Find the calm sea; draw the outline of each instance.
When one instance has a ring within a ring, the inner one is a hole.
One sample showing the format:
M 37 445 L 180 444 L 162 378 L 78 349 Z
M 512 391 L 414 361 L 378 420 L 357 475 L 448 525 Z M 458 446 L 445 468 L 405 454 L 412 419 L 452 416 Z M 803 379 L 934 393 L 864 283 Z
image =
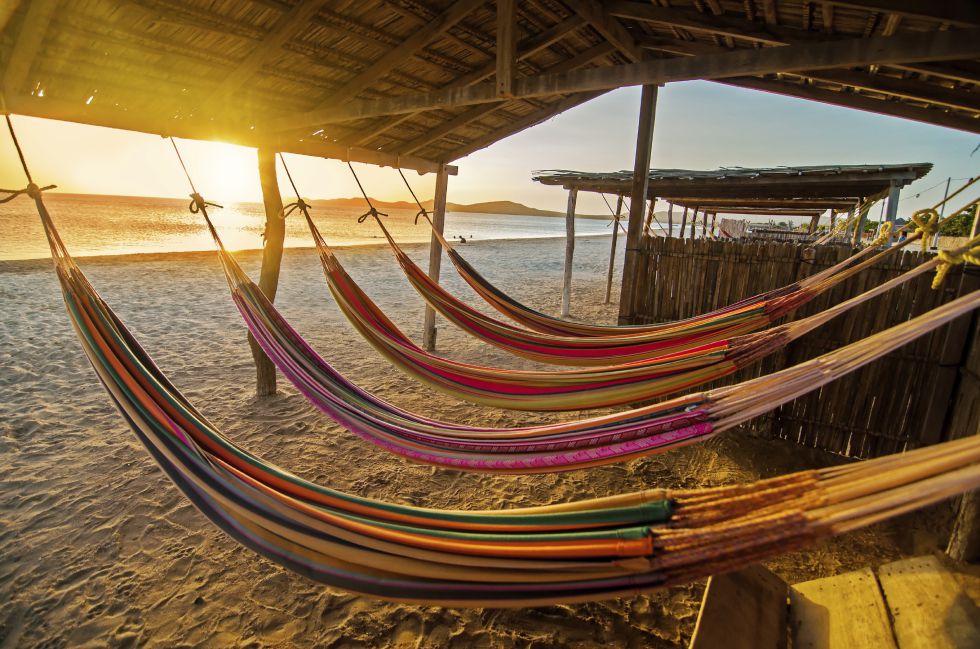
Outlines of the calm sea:
M 46 195 L 45 201 L 70 251 L 79 256 L 212 250 L 213 245 L 200 216 L 187 211 L 188 200 L 51 193 Z M 449 237 L 475 240 L 564 237 L 565 227 L 563 218 L 449 212 L 446 218 L 445 234 Z M 9 203 L 0 205 L 0 260 L 43 258 L 50 254 L 32 200 L 20 197 Z M 265 217 L 262 205 L 257 203 L 237 203 L 213 211 L 212 218 L 226 246 L 232 250 L 261 248 Z M 357 224 L 358 210 L 323 206 L 314 203 L 313 216 L 326 241 L 332 245 L 361 245 L 384 243 L 378 225 L 370 220 Z M 391 210 L 385 222 L 399 242 L 426 242 L 430 239 L 428 225 L 414 223 L 415 211 Z M 312 242 L 303 218 L 293 215 L 287 223 L 286 247 L 310 247 Z M 577 219 L 576 235 L 610 234 L 612 228 L 605 220 Z

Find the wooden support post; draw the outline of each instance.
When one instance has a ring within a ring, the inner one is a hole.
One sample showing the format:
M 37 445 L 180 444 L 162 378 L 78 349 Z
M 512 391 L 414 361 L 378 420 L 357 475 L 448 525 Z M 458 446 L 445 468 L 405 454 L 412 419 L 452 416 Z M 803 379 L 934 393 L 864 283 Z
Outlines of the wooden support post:
M 285 220 L 283 216 L 283 205 L 279 189 L 276 166 L 276 152 L 270 149 L 260 148 L 257 153 L 259 175 L 266 217 L 262 263 L 260 274 L 259 287 L 270 302 L 275 300 L 280 272 L 285 234 Z M 249 341 L 256 368 L 256 391 L 258 396 L 268 396 L 276 394 L 276 368 L 250 333 Z
M 951 181 L 951 177 L 948 177 L 944 193 L 944 199 L 939 211 L 940 219 L 944 217 L 946 206 L 947 208 L 947 203 Z M 933 237 L 931 244 L 932 247 L 938 249 L 939 246 L 940 232 L 938 227 L 937 230 Z M 974 232 L 976 229 L 976 219 L 974 225 Z
M 444 230 L 449 174 L 445 165 L 441 165 L 437 171 L 432 216 L 433 226 L 441 235 Z M 429 351 L 434 351 L 436 346 L 435 312 L 430 305 L 426 305 L 424 318 L 423 339 L 423 345 Z M 435 234 L 430 237 L 430 252 L 428 274 L 430 278 L 437 282 L 440 276 L 442 253 L 442 246 Z
M 713 239 L 716 235 L 716 227 L 717 213 L 712 211 L 711 220 L 710 234 Z
M 570 313 L 570 302 L 572 271 L 575 241 L 574 234 L 574 222 L 578 188 L 573 188 L 569 190 L 566 215 L 566 239 L 564 269 L 561 298 L 561 317 L 568 317 Z
M 652 229 L 652 224 L 654 215 L 655 203 L 655 199 L 651 199 L 648 204 L 644 227 L 644 234 L 648 236 L 654 236 Z
M 896 182 L 892 181 L 889 191 L 885 216 L 885 221 L 890 222 L 894 225 L 897 217 L 897 214 L 901 189 L 900 185 Z M 885 245 L 885 247 L 889 247 L 891 243 L 890 239 Z
M 613 229 L 610 252 L 609 264 L 607 274 L 607 283 L 605 295 L 604 304 L 609 304 L 611 299 L 611 292 L 615 261 L 618 234 L 620 223 L 621 210 L 623 205 L 623 196 L 619 195 L 617 201 L 616 209 L 613 222 Z
M 971 229 L 970 238 L 974 238 L 980 235 L 980 204 L 978 204 L 973 207 L 974 213 L 974 217 Z
M 513 88 L 515 65 L 517 56 L 516 21 L 516 0 L 497 0 L 496 82 L 497 97 L 513 97 Z
M 702 215 L 702 237 L 707 239 L 708 235 L 708 213 L 706 209 Z
M 811 219 L 810 225 L 808 229 L 808 234 L 814 234 L 817 230 L 819 219 L 819 215 L 814 215 Z
M 688 209 L 689 209 L 686 205 L 683 211 L 680 225 L 679 238 L 683 239 L 685 235 L 685 231 L 687 223 Z
M 668 213 L 667 217 L 668 223 L 668 229 L 667 236 L 672 238 L 673 234 L 673 213 L 674 203 L 668 203 Z
M 865 203 L 865 199 L 862 199 L 857 208 L 859 211 L 854 226 L 854 232 L 852 236 L 852 244 L 856 246 L 860 245 L 863 237 L 866 219 L 871 206 L 867 205 L 862 211 L 860 206 Z
M 699 208 L 697 205 L 694 209 L 690 225 L 690 238 L 693 240 L 696 236 L 696 231 L 695 231 L 697 220 Z
M 631 323 L 635 315 L 637 277 L 639 264 L 641 231 L 645 204 L 649 182 L 649 174 L 658 90 L 657 85 L 647 85 L 642 88 L 631 192 L 631 199 L 627 232 L 626 250 L 620 303 L 619 324 Z
M 837 211 L 832 209 L 830 212 L 830 229 L 833 230 L 836 225 L 837 215 Z

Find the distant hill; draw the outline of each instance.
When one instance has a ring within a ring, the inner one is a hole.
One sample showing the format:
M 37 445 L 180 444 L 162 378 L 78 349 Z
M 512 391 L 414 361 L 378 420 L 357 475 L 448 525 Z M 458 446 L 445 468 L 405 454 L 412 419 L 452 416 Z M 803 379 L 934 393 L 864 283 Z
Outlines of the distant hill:
M 447 211 L 455 212 L 499 214 L 508 215 L 554 217 L 565 217 L 564 212 L 537 209 L 514 201 L 501 200 L 467 204 L 447 202 Z M 357 209 L 361 209 L 365 207 L 364 199 L 360 197 L 319 200 L 312 201 L 313 205 Z M 380 210 L 395 209 L 416 210 L 417 206 L 413 203 L 405 201 L 399 201 L 391 202 L 372 199 L 372 203 Z M 587 218 L 602 219 L 610 217 L 602 215 L 589 215 L 577 214 L 577 218 Z M 427 210 L 431 210 L 433 206 L 433 200 L 427 200 L 422 203 Z

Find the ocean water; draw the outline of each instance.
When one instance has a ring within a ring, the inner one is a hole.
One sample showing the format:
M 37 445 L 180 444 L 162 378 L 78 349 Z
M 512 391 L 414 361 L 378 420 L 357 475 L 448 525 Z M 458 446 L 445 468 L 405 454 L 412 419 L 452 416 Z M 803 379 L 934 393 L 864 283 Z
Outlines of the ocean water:
M 188 199 L 149 198 L 47 193 L 45 202 L 69 250 L 76 256 L 195 251 L 213 249 L 213 243 L 199 215 L 188 212 Z M 450 212 L 446 216 L 445 234 L 450 238 L 464 237 L 469 240 L 547 238 L 565 236 L 565 224 L 563 218 Z M 0 205 L 0 260 L 46 258 L 50 253 L 32 200 L 25 197 Z M 360 210 L 314 204 L 311 214 L 328 243 L 336 246 L 378 244 L 384 242 L 380 229 L 372 219 L 357 223 Z M 261 248 L 265 215 L 260 203 L 236 203 L 211 211 L 212 219 L 227 248 L 234 250 Z M 390 210 L 385 224 L 400 243 L 427 242 L 431 236 L 428 226 L 422 222 L 414 224 L 415 210 Z M 290 247 L 311 247 L 312 242 L 304 220 L 296 212 L 288 219 L 285 246 Z M 576 219 L 576 236 L 611 233 L 611 226 L 606 220 Z

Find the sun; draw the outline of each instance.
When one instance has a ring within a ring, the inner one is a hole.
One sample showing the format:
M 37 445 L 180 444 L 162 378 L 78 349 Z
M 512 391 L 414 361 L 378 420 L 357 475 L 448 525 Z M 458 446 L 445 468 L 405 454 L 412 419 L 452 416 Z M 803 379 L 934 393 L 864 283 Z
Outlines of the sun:
M 195 179 L 199 191 L 210 200 L 217 202 L 234 202 L 255 201 L 261 199 L 261 190 L 257 170 L 256 153 L 254 149 L 224 143 L 208 143 L 195 153 L 196 157 L 194 162 L 195 172 L 200 180 Z

